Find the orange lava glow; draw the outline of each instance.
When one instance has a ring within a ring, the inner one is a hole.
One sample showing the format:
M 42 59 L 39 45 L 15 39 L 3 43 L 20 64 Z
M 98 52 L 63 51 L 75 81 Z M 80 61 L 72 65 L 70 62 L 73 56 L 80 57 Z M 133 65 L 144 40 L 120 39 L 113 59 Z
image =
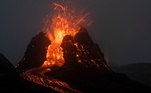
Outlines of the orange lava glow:
M 64 61 L 62 49 L 60 46 L 64 37 L 64 36 L 69 35 L 74 36 L 79 30 L 81 25 L 86 23 L 86 25 L 88 21 L 86 19 L 89 14 L 87 13 L 80 13 L 79 10 L 77 15 L 76 10 L 71 7 L 70 6 L 72 5 L 64 4 L 53 3 L 54 8 L 53 9 L 54 13 L 50 15 L 54 15 L 50 18 L 47 18 L 46 23 L 44 30 L 44 32 L 46 32 L 48 37 L 51 41 L 51 43 L 48 48 L 46 57 L 47 59 L 42 66 L 43 67 L 54 66 L 62 66 L 64 63 Z

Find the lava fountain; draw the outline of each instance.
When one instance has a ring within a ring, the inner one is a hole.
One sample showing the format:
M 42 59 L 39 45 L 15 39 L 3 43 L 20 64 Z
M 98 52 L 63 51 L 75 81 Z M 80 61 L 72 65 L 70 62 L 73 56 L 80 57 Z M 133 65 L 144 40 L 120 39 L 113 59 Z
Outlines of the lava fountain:
M 84 11 L 79 12 L 79 10 L 77 14 L 77 10 L 72 7 L 71 4 L 67 3 L 60 4 L 56 3 L 53 3 L 53 12 L 52 17 L 48 17 L 45 21 L 45 26 L 43 31 L 47 34 L 48 38 L 51 40 L 51 44 L 48 47 L 46 57 L 47 58 L 42 67 L 57 66 L 62 66 L 64 63 L 63 52 L 61 46 L 60 46 L 64 37 L 65 36 L 67 35 L 74 36 L 79 32 L 80 26 L 84 24 L 86 26 L 90 25 L 89 24 L 89 21 L 87 19 L 89 15 L 89 13 L 84 13 Z

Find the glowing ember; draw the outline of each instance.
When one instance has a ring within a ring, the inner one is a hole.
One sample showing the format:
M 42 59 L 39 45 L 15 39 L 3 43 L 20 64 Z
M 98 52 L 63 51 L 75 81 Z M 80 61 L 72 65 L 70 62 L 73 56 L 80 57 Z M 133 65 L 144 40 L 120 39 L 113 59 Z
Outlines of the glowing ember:
M 87 23 L 88 24 L 87 20 L 86 19 L 89 14 L 87 13 L 84 14 L 79 12 L 78 10 L 78 14 L 80 15 L 77 15 L 72 7 L 68 7 L 72 5 L 68 5 L 68 4 L 64 6 L 60 4 L 56 3 L 53 3 L 54 9 L 53 7 L 54 13 L 52 17 L 53 18 L 48 18 L 46 21 L 46 28 L 45 26 L 44 30 L 47 34 L 48 38 L 52 41 L 48 48 L 46 58 L 47 56 L 47 59 L 42 66 L 46 67 L 47 66 L 51 66 L 55 65 L 58 66 L 62 66 L 64 63 L 64 61 L 62 49 L 60 46 L 64 37 L 64 36 L 69 35 L 73 36 L 79 31 L 80 27 L 80 25 Z M 52 31 L 54 32 L 51 32 Z

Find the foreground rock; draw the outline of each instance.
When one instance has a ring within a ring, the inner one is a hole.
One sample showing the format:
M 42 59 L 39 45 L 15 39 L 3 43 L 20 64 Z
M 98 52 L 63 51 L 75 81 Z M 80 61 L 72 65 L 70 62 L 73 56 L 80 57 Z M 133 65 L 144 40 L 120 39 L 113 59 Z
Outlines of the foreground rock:
M 15 68 L 14 67 L 4 55 L 0 53 L 0 71 L 1 75 L 4 74 L 10 74 L 14 72 L 15 70 Z

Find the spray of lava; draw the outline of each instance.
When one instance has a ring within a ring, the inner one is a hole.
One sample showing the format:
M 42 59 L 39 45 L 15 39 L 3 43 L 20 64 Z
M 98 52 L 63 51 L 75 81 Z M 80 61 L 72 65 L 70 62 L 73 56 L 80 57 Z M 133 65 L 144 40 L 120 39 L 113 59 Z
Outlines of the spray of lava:
M 45 23 L 46 23 L 44 30 L 44 32 L 46 32 L 48 37 L 51 41 L 51 45 L 49 45 L 46 56 L 47 59 L 42 66 L 43 67 L 54 66 L 54 65 L 58 66 L 62 66 L 64 63 L 64 61 L 62 49 L 60 46 L 64 37 L 64 36 L 69 35 L 74 36 L 77 32 L 78 34 L 79 28 L 80 30 L 80 25 L 84 24 L 88 25 L 89 22 L 88 22 L 87 18 L 89 14 L 90 13 L 79 12 L 79 10 L 77 15 L 76 10 L 71 7 L 71 4 L 67 3 L 62 4 L 54 3 L 52 4 L 54 8 L 53 9 L 54 12 L 52 17 L 46 19 Z

